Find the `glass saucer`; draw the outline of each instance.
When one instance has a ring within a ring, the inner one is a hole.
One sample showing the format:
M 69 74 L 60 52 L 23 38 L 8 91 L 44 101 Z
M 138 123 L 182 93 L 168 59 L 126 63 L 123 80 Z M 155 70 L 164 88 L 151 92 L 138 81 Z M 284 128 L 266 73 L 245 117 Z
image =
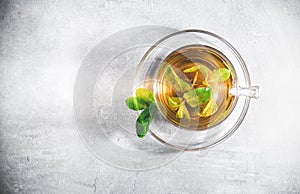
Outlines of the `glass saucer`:
M 159 39 L 178 30 L 161 26 L 142 26 L 127 29 L 116 33 L 105 39 L 92 49 L 81 65 L 76 79 L 73 98 L 74 114 L 79 134 L 86 147 L 99 159 L 112 166 L 125 169 L 134 170 L 145 170 L 155 168 L 166 164 L 177 158 L 182 153 L 164 144 L 159 143 L 153 136 L 149 135 L 142 139 L 137 137 L 135 131 L 135 121 L 137 117 L 137 113 L 127 108 L 124 101 L 132 92 L 135 87 L 134 82 L 136 69 L 145 52 Z M 160 122 L 161 126 L 165 122 Z

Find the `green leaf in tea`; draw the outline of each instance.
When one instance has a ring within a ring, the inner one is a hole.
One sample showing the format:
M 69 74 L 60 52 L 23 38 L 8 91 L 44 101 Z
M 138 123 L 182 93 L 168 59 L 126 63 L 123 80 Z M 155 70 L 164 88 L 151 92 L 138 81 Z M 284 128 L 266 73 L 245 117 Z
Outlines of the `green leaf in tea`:
M 191 90 L 189 91 L 185 93 L 184 92 L 183 98 L 185 99 L 186 103 L 188 103 L 192 108 L 196 108 L 199 104 L 198 96 L 195 90 Z
M 140 101 L 141 101 L 146 104 L 149 105 L 154 102 L 154 97 L 153 92 L 145 88 L 137 88 L 135 92 L 137 100 Z
M 188 83 L 183 80 L 178 76 L 170 65 L 169 64 L 166 68 L 165 75 L 167 80 L 175 90 L 179 92 L 183 92 L 188 91 L 192 89 L 192 86 Z
M 210 99 L 212 95 L 212 91 L 210 87 L 200 87 L 202 88 L 197 88 L 193 90 L 191 90 L 185 93 L 184 94 L 183 96 L 186 101 L 190 106 L 194 108 L 198 106 L 199 104 L 201 105 L 205 103 Z
M 188 68 L 184 70 L 184 73 L 190 73 L 194 72 L 199 71 L 204 75 L 206 81 L 208 79 L 208 75 L 210 70 L 205 66 L 203 65 L 195 65 L 195 66 Z
M 195 90 L 197 94 L 198 98 L 199 104 L 201 104 L 201 105 L 205 103 L 210 99 L 212 95 L 212 91 L 210 87 L 202 87 L 200 88 L 196 88 Z
M 186 107 L 184 102 L 183 101 L 180 105 L 178 110 L 176 114 L 176 117 L 181 119 L 182 118 L 187 118 L 188 120 L 192 119 L 190 118 L 190 114 Z
M 140 100 L 139 100 L 135 97 L 130 97 L 126 99 L 125 102 L 128 107 L 133 110 L 142 110 L 146 108 L 147 106 L 147 104 Z
M 189 120 L 191 120 L 189 111 L 188 110 L 186 106 L 185 107 L 185 103 L 182 107 L 183 111 L 183 116 Z
M 213 72 L 213 74 L 210 80 L 210 81 L 217 82 L 223 82 L 227 80 L 228 78 L 229 80 L 230 74 L 230 70 L 229 70 L 226 68 L 220 68 Z
M 139 138 L 143 138 L 147 133 L 149 129 L 150 124 L 152 120 L 157 109 L 156 105 L 155 103 L 151 103 L 146 109 L 142 111 L 138 118 L 136 122 L 136 131 L 137 135 Z
M 176 97 L 168 97 L 168 101 L 169 105 L 172 109 L 177 110 L 179 107 L 182 101 L 182 98 Z
M 201 112 L 200 114 L 197 114 L 201 117 L 207 117 L 212 115 L 217 112 L 218 108 L 218 106 L 216 102 L 213 98 L 211 98 L 208 103 L 207 103 L 205 107 Z
M 183 109 L 181 105 L 176 113 L 176 118 L 183 118 Z
M 193 66 L 184 70 L 183 72 L 186 73 L 190 73 L 195 72 L 199 70 L 198 66 L 194 65 L 196 66 Z
M 203 73 L 206 81 L 208 78 L 209 73 L 210 71 L 206 66 L 202 65 L 197 67 L 199 68 L 199 69 L 202 73 L 202 75 Z

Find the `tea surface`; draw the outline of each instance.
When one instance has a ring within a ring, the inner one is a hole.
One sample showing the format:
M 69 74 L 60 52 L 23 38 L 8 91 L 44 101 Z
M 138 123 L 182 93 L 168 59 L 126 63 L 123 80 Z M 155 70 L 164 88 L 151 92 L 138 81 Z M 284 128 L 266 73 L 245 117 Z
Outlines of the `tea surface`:
M 157 106 L 165 117 L 175 125 L 185 128 L 192 129 L 205 129 L 222 121 L 227 116 L 234 101 L 234 96 L 229 94 L 229 89 L 231 88 L 234 75 L 234 71 L 229 61 L 222 53 L 215 49 L 200 45 L 190 45 L 174 51 L 165 58 L 161 64 L 158 75 L 158 84 L 156 90 L 156 96 Z

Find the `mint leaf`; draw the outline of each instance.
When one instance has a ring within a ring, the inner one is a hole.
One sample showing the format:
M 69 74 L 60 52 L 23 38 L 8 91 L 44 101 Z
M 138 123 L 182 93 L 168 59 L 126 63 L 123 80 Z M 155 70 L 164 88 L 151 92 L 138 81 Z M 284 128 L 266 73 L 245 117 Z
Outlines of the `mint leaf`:
M 210 80 L 210 81 L 217 82 L 223 82 L 227 80 L 228 78 L 229 80 L 230 74 L 230 70 L 229 70 L 225 68 L 220 68 L 213 72 L 213 74 Z
M 183 71 L 185 73 L 190 73 L 195 72 L 199 70 L 198 66 L 193 66 L 189 68 L 188 68 Z
M 137 88 L 135 92 L 136 96 L 136 99 L 137 97 L 138 101 L 142 101 L 141 102 L 146 104 L 149 105 L 154 102 L 154 97 L 153 92 L 147 89 L 143 88 Z
M 216 102 L 213 98 L 211 98 L 208 103 L 207 103 L 205 107 L 201 112 L 200 114 L 197 114 L 201 117 L 205 117 L 213 115 L 218 110 L 218 106 Z
M 185 93 L 184 93 L 183 97 L 186 101 L 192 108 L 196 108 L 199 104 L 198 96 L 195 90 L 191 90 L 189 91 Z
M 168 97 L 168 101 L 169 105 L 172 109 L 177 110 L 179 107 L 182 100 L 182 98 L 176 97 Z
M 197 88 L 193 90 L 191 90 L 185 93 L 184 94 L 183 96 L 187 103 L 193 108 L 197 107 L 199 104 L 201 105 L 205 103 L 211 98 L 212 94 L 211 88 L 207 87 L 200 87 L 202 88 Z
M 177 112 L 176 113 L 176 118 L 181 118 L 179 119 L 183 118 L 183 108 L 181 104 Z
M 175 90 L 179 92 L 183 92 L 188 91 L 192 89 L 192 86 L 188 83 L 183 80 L 178 76 L 170 65 L 169 64 L 166 68 L 165 74 L 166 78 L 169 83 Z
M 208 79 L 208 75 L 210 70 L 205 66 L 203 65 L 196 65 L 192 67 L 184 70 L 183 72 L 186 73 L 190 73 L 194 72 L 199 71 L 204 75 L 206 81 Z
M 186 107 L 184 102 L 183 101 L 180 105 L 180 106 L 176 114 L 176 117 L 182 119 L 180 118 L 184 118 L 184 117 L 188 119 L 189 121 L 190 119 L 190 115 Z
M 144 110 L 142 112 L 139 116 L 136 122 L 136 131 L 137 135 L 139 138 L 143 138 L 147 133 L 149 129 L 150 124 L 152 120 L 157 109 L 156 104 L 154 103 L 152 103 Z
M 144 121 L 140 119 L 139 118 L 136 122 L 136 133 L 139 138 L 143 138 L 147 133 L 149 129 L 150 123 L 150 121 Z
M 125 102 L 128 107 L 133 110 L 142 110 L 146 108 L 147 107 L 147 103 L 146 105 L 143 101 L 136 99 L 138 98 L 132 97 L 130 97 L 126 99 Z
M 202 74 L 204 74 L 205 80 L 209 79 L 208 78 L 209 71 L 210 71 L 206 66 L 202 65 L 197 67 L 199 68 L 199 69 Z
M 189 120 L 191 120 L 190 115 L 190 114 L 187 109 L 184 103 L 182 107 L 183 112 L 183 116 Z
M 200 88 L 196 88 L 195 90 L 197 94 L 198 98 L 199 104 L 201 104 L 201 105 L 205 103 L 210 99 L 212 95 L 212 91 L 210 87 L 202 87 Z

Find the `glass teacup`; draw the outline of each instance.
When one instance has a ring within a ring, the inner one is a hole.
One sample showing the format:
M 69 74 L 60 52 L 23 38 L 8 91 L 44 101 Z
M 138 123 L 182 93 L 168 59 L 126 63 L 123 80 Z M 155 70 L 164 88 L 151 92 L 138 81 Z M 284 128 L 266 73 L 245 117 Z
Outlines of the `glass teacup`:
M 222 38 L 217 35 L 210 32 L 199 30 L 184 30 L 168 35 L 157 42 L 146 52 L 139 65 L 136 74 L 134 90 L 141 87 L 146 88 L 153 92 L 156 105 L 158 109 L 150 126 L 149 132 L 159 141 L 179 150 L 197 150 L 207 148 L 215 145 L 221 142 L 233 134 L 243 121 L 248 110 L 251 98 L 258 98 L 259 90 L 259 86 L 251 86 L 250 77 L 245 63 L 240 55 L 232 45 Z M 197 96 L 198 91 L 208 98 L 198 98 L 200 102 L 194 103 L 193 97 Z M 182 84 L 174 82 L 180 78 L 179 82 L 187 82 Z M 164 79 L 165 77 L 169 77 L 169 81 Z M 173 57 L 181 55 L 179 58 Z M 171 77 L 174 81 L 170 81 Z

